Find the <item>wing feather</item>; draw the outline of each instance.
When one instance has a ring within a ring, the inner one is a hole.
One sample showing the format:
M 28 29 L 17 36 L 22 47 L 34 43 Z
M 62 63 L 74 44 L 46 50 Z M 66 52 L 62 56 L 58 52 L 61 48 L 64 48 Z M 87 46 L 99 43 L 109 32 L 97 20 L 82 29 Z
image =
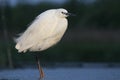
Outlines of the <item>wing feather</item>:
M 37 17 L 34 21 L 27 29 L 20 37 L 16 39 L 17 44 L 16 45 L 16 50 L 17 48 L 19 52 L 23 52 L 22 51 L 24 52 L 31 47 L 37 44 L 38 41 L 40 44 L 40 40 L 42 44 L 42 40 L 43 40 L 48 37 L 49 37 L 49 36 L 54 29 L 57 24 L 57 19 L 53 14 L 55 13 L 51 14 L 51 13 L 49 10 L 50 14 L 48 16 L 48 12 L 47 14 L 43 13 Z

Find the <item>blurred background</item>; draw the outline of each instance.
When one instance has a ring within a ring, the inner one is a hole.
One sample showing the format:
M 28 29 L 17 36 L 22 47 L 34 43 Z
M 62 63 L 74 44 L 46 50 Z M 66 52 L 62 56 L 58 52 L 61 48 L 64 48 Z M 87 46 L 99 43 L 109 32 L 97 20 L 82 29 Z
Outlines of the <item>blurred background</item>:
M 0 0 L 0 68 L 2 69 L 17 68 L 21 68 L 27 66 L 35 66 L 35 60 L 33 54 L 32 56 L 33 53 L 19 54 L 15 48 L 15 44 L 13 39 L 18 36 L 19 33 L 24 32 L 29 25 L 35 18 L 38 15 L 42 12 L 48 9 L 57 8 L 63 8 L 67 9 L 70 13 L 73 13 L 77 15 L 77 16 L 72 17 L 68 17 L 69 25 L 67 31 L 62 39 L 58 44 L 47 50 L 42 52 L 35 52 L 34 54 L 38 54 L 40 58 L 42 66 L 47 67 L 63 66 L 68 67 L 68 66 L 75 67 L 75 66 L 80 67 L 88 66 L 89 63 L 93 64 L 94 63 L 99 65 L 93 65 L 96 66 L 101 66 L 105 65 L 105 67 L 120 67 L 120 14 L 120 0 Z
M 28 64 L 30 65 L 35 63 L 34 57 L 29 52 L 25 54 L 18 54 L 16 49 L 14 48 L 15 44 L 13 40 L 14 38 L 18 36 L 19 33 L 24 32 L 29 25 L 35 18 L 38 15 L 42 12 L 48 9 L 55 8 L 64 8 L 68 10 L 68 11 L 77 15 L 77 16 L 72 17 L 68 17 L 69 22 L 69 26 L 67 31 L 62 39 L 60 43 L 49 49 L 43 52 L 38 52 L 36 53 L 40 55 L 41 63 L 52 63 L 53 66 L 55 62 L 56 63 L 82 63 L 87 62 L 87 63 L 91 62 L 100 63 L 117 63 L 117 65 L 120 61 L 120 8 L 120 1 L 118 0 L 0 0 L 0 68 L 11 68 L 20 67 L 24 65 L 24 64 Z

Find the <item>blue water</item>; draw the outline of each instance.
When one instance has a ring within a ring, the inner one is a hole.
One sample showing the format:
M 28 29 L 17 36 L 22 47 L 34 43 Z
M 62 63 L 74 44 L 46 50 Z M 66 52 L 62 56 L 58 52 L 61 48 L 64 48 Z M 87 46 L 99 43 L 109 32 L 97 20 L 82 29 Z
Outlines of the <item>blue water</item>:
M 120 80 L 120 68 L 51 68 L 53 69 L 49 68 L 44 68 L 45 76 L 44 80 Z M 27 69 L 22 69 L 6 70 L 0 70 L 0 80 L 38 80 L 39 76 L 39 71 L 37 69 L 25 68 Z

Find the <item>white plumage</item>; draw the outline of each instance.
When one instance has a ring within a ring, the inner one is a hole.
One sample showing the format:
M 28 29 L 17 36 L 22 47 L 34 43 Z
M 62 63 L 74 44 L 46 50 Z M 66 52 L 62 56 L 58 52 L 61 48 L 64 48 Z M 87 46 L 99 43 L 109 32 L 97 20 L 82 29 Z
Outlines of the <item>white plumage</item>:
M 37 17 L 36 18 L 23 34 L 14 41 L 16 41 L 16 45 L 15 47 L 18 51 L 19 52 L 26 52 L 27 50 L 32 51 L 41 51 L 47 49 L 52 46 L 59 42 L 61 39 L 67 28 L 68 24 L 66 17 L 68 16 L 68 14 L 67 10 L 63 9 L 51 9 L 49 10 L 48 10 L 42 13 Z

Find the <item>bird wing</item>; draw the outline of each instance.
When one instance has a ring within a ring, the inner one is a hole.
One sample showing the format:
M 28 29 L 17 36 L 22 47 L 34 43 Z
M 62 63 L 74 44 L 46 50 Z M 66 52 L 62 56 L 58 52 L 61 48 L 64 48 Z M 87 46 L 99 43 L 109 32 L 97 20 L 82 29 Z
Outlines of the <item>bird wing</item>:
M 33 51 L 42 51 L 54 45 L 60 41 L 67 28 L 67 19 L 62 18 L 64 19 L 59 19 L 57 24 L 56 27 L 55 26 L 53 30 L 52 28 L 52 32 L 49 33 L 49 36 L 45 37 L 42 43 L 42 44 L 43 45 L 39 44 L 40 43 L 42 42 L 37 42 L 39 43 L 33 47 L 28 50 Z
M 16 44 L 16 49 L 20 50 L 18 51 L 20 52 L 25 51 L 34 45 L 38 43 L 36 42 L 39 42 L 45 39 L 50 36 L 50 35 L 56 26 L 57 24 L 57 18 L 53 16 L 55 15 L 50 15 L 46 14 L 48 15 L 42 14 L 38 16 L 34 21 L 27 29 L 20 37 L 16 39 L 17 45 Z

